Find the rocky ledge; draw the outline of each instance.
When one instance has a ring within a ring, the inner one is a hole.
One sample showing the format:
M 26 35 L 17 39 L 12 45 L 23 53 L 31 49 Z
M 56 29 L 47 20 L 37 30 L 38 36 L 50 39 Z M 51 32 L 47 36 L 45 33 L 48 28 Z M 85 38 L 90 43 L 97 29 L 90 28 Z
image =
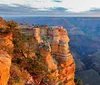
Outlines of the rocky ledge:
M 44 63 L 46 67 L 47 71 L 45 75 L 41 76 L 34 76 L 34 74 L 31 74 L 32 70 L 30 71 L 26 69 L 29 73 L 31 77 L 23 84 L 20 85 L 75 85 L 74 81 L 75 69 L 75 65 L 73 57 L 70 52 L 68 43 L 70 40 L 68 36 L 67 30 L 62 27 L 39 27 L 37 28 L 33 28 L 33 35 L 32 35 L 34 39 L 32 42 L 35 43 L 35 47 L 33 52 L 31 52 L 30 56 L 32 57 L 36 56 L 36 52 L 35 54 L 36 50 L 39 58 L 40 56 L 43 61 L 42 63 Z M 0 85 L 6 85 L 9 78 L 10 73 L 11 59 L 12 54 L 14 54 L 12 50 L 14 48 L 12 42 L 12 34 L 8 34 L 6 35 L 0 35 Z M 24 69 L 24 67 L 22 67 L 26 65 L 22 65 L 23 63 L 22 61 L 20 65 L 19 66 L 19 67 Z M 38 71 L 43 73 L 45 71 L 38 69 L 37 69 Z M 40 63 L 41 63 L 41 61 L 37 62 L 39 63 L 40 67 L 42 67 Z M 31 82 L 32 80 L 32 84 L 28 84 Z M 38 66 L 36 65 L 35 65 L 36 68 Z M 32 65 L 33 68 L 34 70 L 34 65 L 33 67 Z M 31 62 L 30 60 L 29 64 Z M 28 65 L 27 69 L 29 67 Z

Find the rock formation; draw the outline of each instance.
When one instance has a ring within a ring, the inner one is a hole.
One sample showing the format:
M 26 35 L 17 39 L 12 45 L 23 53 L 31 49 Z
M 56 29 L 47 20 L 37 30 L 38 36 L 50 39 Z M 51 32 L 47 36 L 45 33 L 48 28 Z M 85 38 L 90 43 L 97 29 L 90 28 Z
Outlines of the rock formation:
M 73 58 L 70 52 L 68 43 L 70 39 L 69 40 L 68 35 L 66 29 L 65 29 L 62 27 L 57 27 L 45 28 L 41 27 L 43 28 L 35 28 L 34 31 L 34 36 L 38 43 L 39 43 L 39 47 L 38 47 L 41 57 L 43 57 L 45 61 L 45 65 L 46 65 L 49 71 L 54 71 L 48 75 L 51 79 L 52 78 L 50 82 L 48 82 L 48 85 L 74 85 L 74 80 L 75 64 Z
M 4 34 L 0 34 L 0 85 L 6 85 L 8 81 L 10 74 L 11 58 L 11 53 L 13 46 L 11 39 L 12 41 L 12 34 L 6 34 L 8 35 Z
M 6 24 L 3 24 L 5 25 L 0 27 L 3 29 L 0 29 L 0 85 L 7 85 L 7 81 L 9 85 L 26 85 L 30 84 L 35 85 L 75 85 L 74 80 L 75 65 L 73 57 L 70 52 L 68 42 L 70 41 L 67 31 L 62 27 L 50 27 L 50 28 L 46 26 L 42 27 L 33 28 L 32 30 L 33 32 L 31 37 L 28 36 L 24 34 L 24 36 L 20 33 L 23 31 L 21 31 L 17 33 L 16 30 L 17 29 L 12 29 L 12 32 L 15 32 L 16 37 L 15 39 L 13 34 L 13 38 L 12 40 L 12 35 L 10 31 L 8 33 L 7 31 L 9 27 L 8 27 L 5 29 Z M 13 21 L 9 21 L 10 27 L 13 27 Z M 13 57 L 13 59 L 11 58 L 12 54 L 14 54 Z M 12 67 L 11 64 L 11 59 L 12 61 Z M 11 72 L 10 72 L 10 68 L 11 66 Z M 12 45 L 12 41 L 13 39 L 13 43 Z M 27 73 L 24 75 L 22 74 Z M 2 19 L 2 18 L 0 19 L 1 21 Z M 3 22 L 6 23 L 6 21 Z M 9 80 L 9 83 L 8 80 L 8 78 Z M 13 50 L 14 47 L 14 51 Z M 11 76 L 10 75 L 10 74 L 11 73 Z M 1 24 L 2 26 L 2 23 Z M 32 41 L 29 41 L 30 40 Z M 18 42 L 15 42 L 16 41 Z M 13 45 L 14 43 L 14 46 Z

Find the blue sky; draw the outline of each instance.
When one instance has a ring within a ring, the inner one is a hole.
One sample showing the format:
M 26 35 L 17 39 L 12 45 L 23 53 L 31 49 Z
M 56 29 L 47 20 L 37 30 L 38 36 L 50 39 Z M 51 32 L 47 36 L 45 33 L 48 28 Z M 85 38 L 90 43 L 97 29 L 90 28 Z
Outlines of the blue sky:
M 37 14 L 35 15 L 39 14 L 42 15 L 40 14 L 44 15 L 49 14 L 53 15 L 51 14 L 59 15 L 74 14 L 86 14 L 84 13 L 91 14 L 97 14 L 95 13 L 99 14 L 100 10 L 100 0 L 0 0 L 0 14 L 3 15 L 16 15 L 14 14 L 19 15 L 33 15 Z

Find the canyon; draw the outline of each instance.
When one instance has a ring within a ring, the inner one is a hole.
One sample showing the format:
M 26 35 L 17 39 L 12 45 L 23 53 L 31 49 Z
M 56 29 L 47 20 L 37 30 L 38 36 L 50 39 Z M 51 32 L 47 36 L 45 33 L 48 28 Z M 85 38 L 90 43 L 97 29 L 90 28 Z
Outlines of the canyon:
M 44 26 L 40 27 L 36 27 L 31 30 L 32 34 L 31 35 L 31 42 L 29 42 L 28 43 L 29 37 L 24 42 L 20 40 L 20 41 L 17 42 L 17 44 L 14 42 L 20 39 L 22 35 L 25 35 L 22 39 L 26 36 L 25 34 L 21 34 L 21 36 L 16 38 L 17 35 L 13 35 L 16 34 L 12 32 L 6 33 L 4 33 L 6 29 L 3 30 L 3 32 L 1 28 L 0 31 L 0 71 L 0 85 L 75 85 L 74 79 L 75 73 L 75 68 L 76 68 L 74 60 L 72 55 L 70 52 L 69 46 L 68 43 L 70 40 L 68 36 L 68 34 L 65 28 L 56 26 L 49 27 L 48 26 Z M 27 50 L 25 49 L 28 49 L 28 52 L 26 52 Z M 19 49 L 18 47 L 19 44 Z M 16 30 L 18 30 L 17 28 Z M 28 32 L 27 30 L 26 32 Z M 21 48 L 23 47 L 23 49 Z M 31 46 L 30 44 L 31 43 Z M 22 47 L 21 46 L 22 44 Z M 15 57 L 16 56 L 18 57 Z

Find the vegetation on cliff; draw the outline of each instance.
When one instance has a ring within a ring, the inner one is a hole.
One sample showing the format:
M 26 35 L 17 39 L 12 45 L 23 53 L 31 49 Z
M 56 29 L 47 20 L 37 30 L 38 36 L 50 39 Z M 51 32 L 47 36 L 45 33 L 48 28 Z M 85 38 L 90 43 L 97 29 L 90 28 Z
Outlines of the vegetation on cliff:
M 24 33 L 23 30 L 23 29 L 17 27 L 18 25 L 17 23 L 12 20 L 10 21 L 6 21 L 1 18 L 0 19 L 1 20 L 0 27 L 0 31 L 1 35 L 3 35 L 12 34 L 12 38 L 11 42 L 13 42 L 13 49 L 12 56 L 13 54 L 12 61 L 12 65 L 10 71 L 10 77 L 8 83 L 8 85 L 72 85 L 74 84 L 74 80 L 75 64 L 72 56 L 69 50 L 69 48 L 68 44 L 69 40 L 67 32 L 64 28 L 60 27 L 53 28 L 49 28 L 47 25 L 41 27 L 41 26 L 33 28 L 31 31 L 33 31 L 33 34 Z M 28 32 L 27 29 L 26 32 Z

